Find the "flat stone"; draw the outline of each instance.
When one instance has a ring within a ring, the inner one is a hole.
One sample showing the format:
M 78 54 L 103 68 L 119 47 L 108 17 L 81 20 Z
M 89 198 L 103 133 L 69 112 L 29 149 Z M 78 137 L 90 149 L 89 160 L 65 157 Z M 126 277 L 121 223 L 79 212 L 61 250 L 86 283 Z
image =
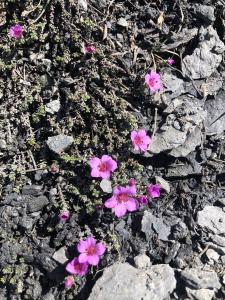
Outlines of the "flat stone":
M 60 109 L 60 102 L 59 100 L 56 100 L 52 101 L 45 105 L 45 111 L 51 114 L 53 114 L 57 113 Z
M 221 286 L 219 279 L 216 272 L 212 271 L 206 271 L 196 268 L 193 268 L 182 271 L 181 272 L 181 277 L 184 281 L 187 286 L 188 287 L 192 289 L 219 289 Z
M 36 197 L 31 197 L 28 201 L 27 210 L 28 208 L 28 213 L 31 213 L 36 212 L 41 210 L 50 203 L 49 202 L 49 201 L 47 197 L 43 195 L 42 196 Z
M 100 186 L 103 192 L 108 193 L 112 193 L 112 186 L 111 181 L 106 179 L 102 179 L 100 183 Z
M 212 249 L 208 249 L 206 252 L 206 254 L 207 258 L 211 261 L 218 262 L 218 261 L 220 257 L 220 256 L 216 251 Z
M 204 107 L 207 112 L 207 118 L 205 119 L 205 123 L 206 133 L 212 135 L 210 134 L 215 134 L 219 135 L 224 133 L 225 127 L 225 122 L 224 107 L 225 91 L 221 91 L 216 95 L 214 99 L 210 99 L 205 102 L 205 107 Z
M 158 218 L 156 217 L 150 212 L 146 210 L 144 213 L 142 220 L 142 232 L 144 232 L 145 233 L 147 238 L 152 231 L 152 228 L 156 231 L 158 235 L 158 239 L 162 240 L 167 241 L 171 231 L 171 227 L 164 223 L 162 218 Z
M 68 259 L 66 255 L 66 247 L 63 247 L 59 249 L 55 252 L 54 253 L 52 257 L 53 259 L 61 264 L 64 264 Z
M 193 290 L 189 288 L 186 288 L 186 292 L 188 297 L 188 300 L 211 300 L 213 297 L 214 296 L 215 292 L 214 290 L 206 289 Z
M 203 20 L 209 24 L 214 22 L 215 21 L 214 8 L 213 6 L 203 5 L 197 5 L 196 8 L 196 12 Z
M 225 234 L 225 213 L 220 207 L 210 206 L 205 206 L 203 210 L 198 212 L 197 217 L 197 222 L 199 226 L 207 230 L 208 231 L 212 232 L 215 234 Z
M 155 176 L 156 183 L 158 183 L 162 189 L 166 191 L 166 193 L 168 193 L 169 195 L 170 191 L 170 186 L 168 182 L 169 181 L 167 181 L 161 177 L 159 176 Z
M 165 151 L 171 155 L 175 157 L 185 157 L 195 150 L 196 146 L 201 145 L 201 129 L 203 126 L 203 122 L 207 115 L 206 111 L 201 107 L 201 103 L 196 99 L 185 95 L 171 102 L 172 107 L 169 105 L 164 111 L 168 115 L 165 121 L 162 125 L 157 131 L 149 147 L 148 151 L 153 154 L 157 154 Z
M 143 270 L 137 269 L 133 267 L 127 263 L 118 263 L 105 269 L 101 278 L 98 279 L 93 288 L 88 300 L 150 300 L 163 300 L 168 297 L 172 293 L 176 286 L 176 281 L 173 269 L 168 265 L 156 265 L 152 266 L 150 270 Z
M 36 185 L 25 185 L 27 186 L 23 186 L 22 190 L 22 194 L 25 195 L 29 195 L 36 196 L 42 194 L 42 186 Z
M 61 154 L 64 151 L 69 147 L 71 146 L 73 142 L 73 137 L 71 136 L 69 136 L 62 134 L 59 135 L 51 137 L 49 137 L 47 141 L 47 146 L 48 144 L 49 149 L 57 154 Z
M 193 54 L 185 56 L 182 62 L 182 71 L 184 76 L 188 77 L 192 79 L 197 79 L 206 78 L 210 76 L 214 72 L 215 72 L 222 60 L 222 54 L 225 50 L 224 43 L 220 39 L 215 29 L 211 25 L 206 28 L 202 26 L 199 31 L 199 46 L 194 50 Z

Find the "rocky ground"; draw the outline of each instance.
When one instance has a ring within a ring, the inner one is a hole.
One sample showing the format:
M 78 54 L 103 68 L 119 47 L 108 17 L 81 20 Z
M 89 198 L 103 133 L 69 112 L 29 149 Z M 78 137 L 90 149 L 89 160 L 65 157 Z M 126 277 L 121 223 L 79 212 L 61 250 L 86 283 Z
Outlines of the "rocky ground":
M 68 299 L 88 300 L 192 299 L 196 300 L 225 299 L 225 170 L 224 166 L 225 94 L 225 1 L 204 0 L 200 1 L 173 0 L 150 1 L 140 0 L 50 0 L 30 1 L 3 0 L 0 4 L 0 174 L 1 181 L 0 222 L 1 249 L 0 254 L 0 299 L 33 299 L 53 300 Z M 118 168 L 111 178 L 111 185 L 127 185 L 129 178 L 134 178 L 139 189 L 143 191 L 148 183 L 160 183 L 162 192 L 160 198 L 149 200 L 148 206 L 143 206 L 136 212 L 117 219 L 109 210 L 101 206 L 109 196 L 108 189 L 90 176 L 89 158 L 108 153 L 118 162 Z M 64 265 L 76 255 L 75 244 L 90 234 L 105 244 L 107 249 L 97 268 L 92 268 L 86 276 L 75 278 L 75 284 L 69 289 L 65 289 L 64 282 L 67 275 Z M 133 151 L 130 140 L 130 131 L 144 127 L 153 138 L 147 153 L 140 154 Z M 151 70 L 157 70 L 163 82 L 163 91 L 152 95 L 144 84 L 144 75 Z M 16 41 L 8 36 L 10 26 L 17 23 L 22 24 L 24 31 L 23 38 Z M 95 46 L 96 50 L 92 55 L 84 55 L 82 48 L 87 43 Z M 71 216 L 67 222 L 60 222 L 58 217 L 61 210 L 68 210 Z M 175 62 L 172 66 L 166 62 L 172 56 Z

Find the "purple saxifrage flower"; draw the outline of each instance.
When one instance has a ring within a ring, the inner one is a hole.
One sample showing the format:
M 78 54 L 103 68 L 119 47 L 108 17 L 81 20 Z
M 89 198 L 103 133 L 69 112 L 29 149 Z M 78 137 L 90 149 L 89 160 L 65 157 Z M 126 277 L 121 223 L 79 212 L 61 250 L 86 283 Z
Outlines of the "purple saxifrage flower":
M 161 81 L 160 76 L 159 74 L 153 71 L 150 71 L 152 72 L 146 74 L 145 77 L 145 82 L 147 86 L 150 90 L 150 91 L 155 93 L 156 92 L 162 89 L 162 85 Z
M 68 220 L 69 219 L 69 215 L 70 216 L 68 211 L 64 211 L 59 214 L 59 218 L 60 222 L 64 222 Z
M 87 262 L 81 263 L 79 261 L 77 257 L 74 258 L 74 259 L 67 264 L 66 268 L 67 272 L 69 272 L 71 274 L 79 276 L 83 276 L 87 273 L 88 269 L 88 264 Z
M 79 263 L 87 263 L 94 266 L 98 265 L 100 257 L 101 256 L 103 255 L 106 249 L 103 243 L 97 243 L 95 239 L 91 236 L 89 236 L 86 240 L 82 240 L 78 243 L 77 248 L 77 249 L 80 254 L 78 258 Z
M 147 205 L 148 204 L 148 200 L 146 196 L 142 195 L 143 196 L 140 196 L 137 198 L 138 202 L 144 205 Z
M 175 61 L 174 60 L 173 58 L 169 57 L 167 60 L 167 64 L 172 65 L 173 65 Z
M 160 186 L 157 184 L 153 185 L 152 183 L 151 185 L 147 186 L 147 194 L 152 198 L 156 198 L 160 197 Z
M 117 217 L 121 217 L 125 215 L 127 211 L 132 212 L 132 211 L 136 211 L 138 208 L 138 203 L 134 196 L 136 194 L 136 190 L 135 186 L 128 186 L 124 187 L 120 186 L 118 186 L 113 189 L 113 196 L 107 200 L 106 201 L 104 205 L 108 208 L 111 208 Z
M 65 279 L 64 286 L 67 290 L 68 289 L 74 284 L 74 280 L 72 276 L 69 276 Z
M 100 177 L 104 179 L 109 179 L 110 177 L 111 172 L 115 171 L 115 170 L 117 167 L 117 163 L 116 161 L 112 159 L 112 157 L 107 155 L 103 155 L 101 159 L 96 157 L 95 157 L 90 160 L 91 172 L 91 176 L 94 177 Z
M 90 44 L 88 44 L 83 47 L 83 51 L 85 55 L 87 54 L 91 54 L 95 52 L 96 48 L 92 45 Z
M 135 150 L 139 150 L 145 152 L 147 151 L 148 147 L 151 142 L 151 139 L 147 134 L 145 130 L 146 129 L 141 129 L 137 131 L 133 130 L 131 133 L 131 138 L 132 144 Z
M 17 24 L 12 26 L 11 26 L 9 30 L 9 36 L 12 38 L 16 39 L 20 39 L 22 37 L 23 33 L 23 27 L 21 25 Z

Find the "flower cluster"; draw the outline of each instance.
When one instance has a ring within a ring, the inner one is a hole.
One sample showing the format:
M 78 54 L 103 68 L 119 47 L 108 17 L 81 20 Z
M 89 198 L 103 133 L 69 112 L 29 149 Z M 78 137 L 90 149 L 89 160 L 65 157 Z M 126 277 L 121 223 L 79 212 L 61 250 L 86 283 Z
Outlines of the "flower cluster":
M 93 266 L 97 266 L 99 262 L 100 258 L 104 253 L 106 249 L 104 244 L 102 243 L 97 243 L 95 239 L 91 236 L 90 236 L 85 240 L 81 240 L 77 245 L 77 251 L 79 252 L 79 256 L 78 257 L 74 257 L 74 259 L 67 264 L 66 267 L 67 272 L 73 275 L 79 276 L 83 276 L 87 273 L 89 265 Z M 64 283 L 66 288 L 69 288 L 73 283 L 74 282 L 72 276 L 68 276 L 70 277 L 67 277 L 65 283 Z

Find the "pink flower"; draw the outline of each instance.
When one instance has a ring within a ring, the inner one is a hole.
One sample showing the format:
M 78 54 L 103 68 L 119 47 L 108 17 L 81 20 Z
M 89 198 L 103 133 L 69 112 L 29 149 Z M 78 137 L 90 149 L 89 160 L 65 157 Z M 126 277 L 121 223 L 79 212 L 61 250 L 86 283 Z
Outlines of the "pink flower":
M 68 276 L 65 280 L 64 285 L 66 289 L 70 288 L 74 283 L 74 280 L 72 276 Z
M 83 47 L 83 51 L 85 55 L 87 54 L 91 54 L 95 52 L 96 48 L 92 45 L 91 44 L 87 45 Z
M 90 165 L 92 169 L 91 172 L 91 176 L 94 177 L 100 177 L 104 179 L 109 179 L 110 175 L 110 172 L 113 172 L 117 167 L 117 162 L 107 155 L 103 155 L 101 159 L 95 157 L 90 160 Z
M 68 263 L 66 267 L 66 271 L 70 273 L 71 274 L 80 276 L 84 276 L 87 273 L 88 269 L 88 264 L 87 262 L 81 263 L 79 261 L 77 257 L 76 256 L 73 260 Z
M 136 183 L 134 178 L 131 178 L 129 181 L 129 186 L 135 186 Z
M 69 212 L 68 211 L 64 211 L 60 213 L 59 216 L 60 222 L 64 222 L 68 220 L 69 218 Z
M 10 37 L 16 39 L 20 39 L 22 37 L 23 33 L 23 27 L 21 25 L 17 24 L 12 26 L 11 26 L 9 30 L 9 33 Z
M 160 196 L 160 186 L 157 184 L 153 185 L 152 183 L 151 185 L 147 186 L 147 193 L 150 197 L 155 198 L 161 197 Z
M 167 63 L 170 65 L 173 65 L 175 61 L 174 60 L 174 59 L 170 57 L 167 59 Z
M 49 171 L 53 174 L 57 174 L 59 172 L 59 168 L 58 165 L 54 164 L 52 164 Z
M 133 146 L 135 150 L 139 150 L 144 152 L 147 151 L 148 147 L 148 146 L 151 142 L 151 138 L 149 137 L 144 129 L 142 129 L 138 131 L 133 130 L 131 133 L 131 139 Z
M 112 208 L 112 210 L 115 214 L 117 217 L 121 217 L 125 215 L 127 211 L 132 212 L 132 211 L 136 211 L 138 208 L 138 203 L 134 197 L 133 196 L 136 192 L 136 187 L 134 186 L 128 186 L 124 187 L 120 186 L 118 186 L 113 189 L 113 196 L 107 200 L 106 201 L 104 205 L 108 208 Z
M 78 243 L 77 248 L 77 249 L 80 254 L 78 258 L 79 263 L 83 264 L 86 263 L 87 263 L 94 266 L 98 265 L 99 261 L 99 257 L 103 255 L 106 249 L 103 243 L 96 243 L 96 240 L 91 236 L 86 239 L 87 240 L 82 240 Z
M 152 92 L 156 92 L 160 90 L 161 90 L 162 86 L 160 76 L 159 74 L 153 71 L 151 71 L 151 72 L 145 75 L 145 82 L 148 87 Z
M 144 205 L 147 205 L 148 204 L 148 200 L 146 196 L 142 195 L 143 196 L 139 196 L 137 200 L 140 201 L 138 202 Z

